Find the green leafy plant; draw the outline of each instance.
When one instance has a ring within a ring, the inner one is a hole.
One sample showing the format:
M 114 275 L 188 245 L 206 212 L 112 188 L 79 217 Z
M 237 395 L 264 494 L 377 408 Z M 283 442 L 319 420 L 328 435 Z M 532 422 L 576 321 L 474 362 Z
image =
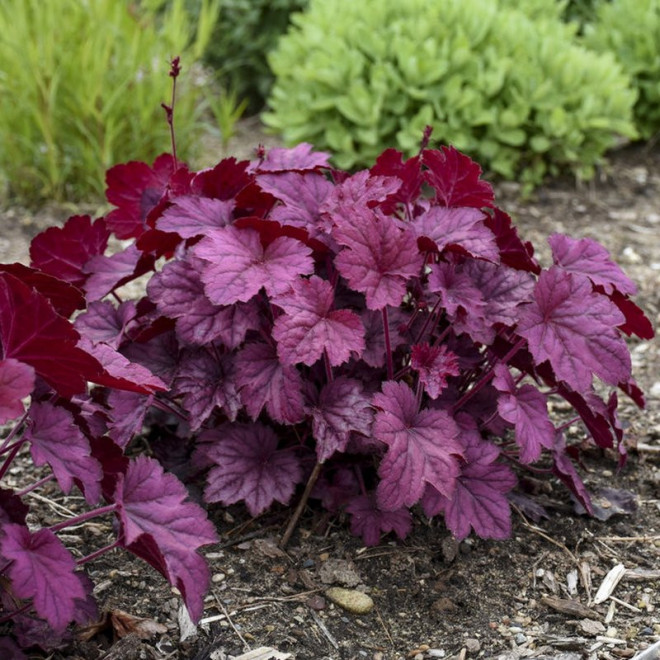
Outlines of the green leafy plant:
M 187 67 L 200 58 L 218 12 L 218 0 L 202 0 L 196 22 L 189 20 L 183 0 L 174 0 L 164 9 L 162 0 L 135 4 L 113 0 L 97 0 L 85 3 L 78 0 L 7 0 L 0 4 L 0 179 L 10 194 L 29 204 L 46 198 L 78 200 L 102 193 L 103 173 L 114 162 L 138 158 L 151 159 L 168 147 L 170 137 L 167 124 L 162 121 L 161 103 L 170 98 L 169 82 L 164 73 L 172 56 L 180 53 Z M 183 76 L 178 92 L 177 129 L 182 145 L 194 145 L 193 134 L 200 129 L 199 118 L 201 91 L 194 86 L 194 76 Z M 182 156 L 192 156 L 188 148 Z
M 206 51 L 205 61 L 219 73 L 225 85 L 235 93 L 237 98 L 247 99 L 249 112 L 254 113 L 262 109 L 273 82 L 273 75 L 269 69 L 266 56 L 276 46 L 278 38 L 287 30 L 290 13 L 304 9 L 309 0 L 223 0 L 213 36 Z
M 212 114 L 224 148 L 227 147 L 231 139 L 236 133 L 236 125 L 245 112 L 248 106 L 248 99 L 240 99 L 238 94 L 234 88 L 228 87 L 223 87 L 219 84 L 205 89 L 205 97 L 210 110 Z
M 415 152 L 419 134 L 430 123 L 439 142 L 448 142 L 479 160 L 494 173 L 530 184 L 538 183 L 545 174 L 572 171 L 586 179 L 618 134 L 634 136 L 631 118 L 635 94 L 613 56 L 591 52 L 576 44 L 571 27 L 558 20 L 533 20 L 522 11 L 487 0 L 448 0 L 444 2 L 373 0 L 357 3 L 348 0 L 312 1 L 305 13 L 292 16 L 293 26 L 268 59 L 277 78 L 262 120 L 289 145 L 304 139 L 336 153 L 335 164 L 348 169 L 369 164 L 385 146 L 396 146 L 408 154 Z
M 639 0 L 635 2 L 624 2 L 616 0 L 611 2 L 602 2 L 597 5 L 595 13 L 595 20 L 586 26 L 584 40 L 587 46 L 598 52 L 612 52 L 626 72 L 630 75 L 639 94 L 634 110 L 634 114 L 638 130 L 642 137 L 649 138 L 660 129 L 660 59 L 657 55 L 660 51 L 660 0 Z

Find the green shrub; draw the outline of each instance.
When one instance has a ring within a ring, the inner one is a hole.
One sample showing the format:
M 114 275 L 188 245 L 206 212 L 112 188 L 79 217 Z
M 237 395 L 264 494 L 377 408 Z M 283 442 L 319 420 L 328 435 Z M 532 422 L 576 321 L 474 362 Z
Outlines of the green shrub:
M 199 128 L 198 113 L 201 90 L 194 87 L 191 66 L 200 57 L 218 11 L 217 0 L 203 0 L 199 19 L 194 26 L 187 18 L 183 0 L 173 0 L 164 12 L 160 0 L 151 0 L 140 6 L 123 0 L 3 0 L 0 4 L 0 176 L 10 195 L 30 204 L 45 198 L 78 201 L 102 192 L 105 170 L 113 163 L 134 159 L 152 160 L 158 153 L 170 149 L 169 131 L 161 103 L 170 103 L 171 83 L 168 73 L 171 57 L 181 55 L 184 73 L 178 80 L 175 122 L 181 156 L 187 157 L 194 142 L 193 135 Z
M 398 147 L 409 154 L 416 151 L 425 125 L 434 126 L 433 139 L 454 145 L 504 177 L 535 184 L 547 173 L 571 170 L 583 177 L 591 176 L 594 165 L 615 141 L 615 134 L 635 135 L 630 113 L 636 96 L 612 56 L 598 55 L 574 43 L 571 27 L 557 20 L 539 19 L 536 23 L 520 11 L 491 0 L 445 0 L 431 3 L 425 0 L 363 0 L 312 0 L 305 14 L 292 15 L 292 27 L 268 59 L 277 78 L 262 120 L 289 145 L 304 140 L 335 152 L 338 167 L 353 168 L 370 164 L 385 146 Z
M 239 98 L 247 99 L 249 112 L 254 113 L 262 109 L 273 82 L 273 76 L 268 66 L 266 56 L 276 46 L 278 38 L 286 31 L 291 13 L 303 9 L 309 0 L 222 0 L 219 18 L 205 56 L 205 61 L 217 71 L 225 87 L 230 89 Z
M 613 52 L 625 71 L 630 75 L 639 94 L 634 113 L 638 130 L 642 137 L 649 138 L 660 130 L 660 0 L 614 0 L 610 2 L 602 2 L 596 7 L 595 21 L 586 26 L 584 40 L 586 45 L 598 52 Z

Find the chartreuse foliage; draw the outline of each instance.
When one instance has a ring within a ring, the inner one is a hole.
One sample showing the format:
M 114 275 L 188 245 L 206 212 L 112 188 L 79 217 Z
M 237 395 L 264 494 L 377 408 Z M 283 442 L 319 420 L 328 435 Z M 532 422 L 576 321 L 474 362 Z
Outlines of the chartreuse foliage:
M 630 75 L 639 94 L 634 110 L 636 123 L 642 137 L 649 138 L 660 130 L 660 36 L 660 0 L 640 0 L 633 2 L 622 0 L 614 0 L 610 2 L 599 2 L 595 9 L 593 19 L 585 27 L 584 43 L 596 52 L 612 52 L 625 72 Z
M 334 163 L 343 168 L 365 167 L 386 147 L 395 145 L 408 155 L 413 154 L 425 124 L 434 126 L 434 137 L 474 156 L 495 174 L 537 184 L 545 174 L 570 171 L 587 178 L 606 150 L 614 144 L 617 135 L 634 136 L 631 111 L 636 96 L 613 56 L 591 52 L 575 43 L 572 27 L 551 16 L 556 9 L 533 5 L 529 9 L 535 20 L 511 3 L 488 0 L 448 0 L 441 2 L 382 0 L 312 0 L 305 13 L 292 15 L 292 26 L 268 59 L 277 78 L 262 120 L 289 143 L 305 140 L 334 152 Z
M 622 429 L 616 417 L 617 393 L 594 383 L 619 389 L 642 407 L 644 397 L 633 381 L 625 334 L 652 337 L 651 324 L 631 299 L 636 287 L 596 241 L 553 235 L 549 240 L 553 262 L 542 267 L 499 207 L 477 164 L 452 147 L 424 148 L 408 160 L 391 148 L 380 155 L 371 169 L 352 174 L 328 167 L 329 156 L 304 143 L 293 149 L 274 149 L 251 162 L 228 159 L 195 173 L 169 155 L 113 167 L 107 174 L 107 199 L 115 208 L 104 217 L 77 216 L 36 236 L 30 247 L 31 265 L 0 265 L 0 423 L 17 420 L 0 447 L 0 480 L 23 447 L 37 466 L 48 465 L 64 494 L 79 488 L 92 510 L 48 527 L 27 526 L 28 494 L 44 482 L 0 489 L 0 621 L 13 621 L 13 635 L 20 645 L 44 644 L 43 625 L 49 626 L 48 644 L 62 639 L 70 622 L 83 622 L 96 615 L 91 586 L 83 566 L 110 548 L 121 547 L 144 559 L 177 586 L 194 619 L 201 615 L 209 571 L 197 550 L 217 538 L 201 507 L 187 500 L 183 483 L 202 482 L 205 503 L 244 503 L 251 516 L 293 501 L 303 489 L 332 514 L 347 513 L 353 531 L 371 546 L 390 531 L 403 539 L 413 527 L 412 506 L 427 516 L 440 516 L 458 540 L 471 534 L 502 540 L 512 531 L 508 495 L 517 482 L 515 467 L 562 480 L 588 512 L 593 506 L 573 462 L 580 448 L 568 445 L 563 431 L 576 420 L 556 421 L 547 414 L 549 398 L 565 399 L 583 423 L 588 440 L 625 458 Z M 98 515 L 113 516 L 117 535 L 110 545 L 75 561 L 57 532 Z M 143 274 L 149 277 L 144 297 L 122 300 L 122 285 Z M 146 428 L 153 457 L 123 453 Z M 105 254 L 110 234 L 128 241 L 119 253 Z
M 171 88 L 165 73 L 172 55 L 183 55 L 187 68 L 200 58 L 217 13 L 218 0 L 202 0 L 196 24 L 187 19 L 183 0 L 171 0 L 164 12 L 156 12 L 163 0 L 139 3 L 110 0 L 7 0 L 0 3 L 0 183 L 24 203 L 50 199 L 79 200 L 102 193 L 103 172 L 112 164 L 135 157 L 150 160 L 169 147 L 169 131 L 162 117 L 161 102 L 170 102 Z M 202 94 L 194 85 L 194 76 L 184 76 L 179 87 L 177 129 L 186 157 L 191 155 L 186 145 L 194 145 L 193 135 L 200 129 L 198 109 Z

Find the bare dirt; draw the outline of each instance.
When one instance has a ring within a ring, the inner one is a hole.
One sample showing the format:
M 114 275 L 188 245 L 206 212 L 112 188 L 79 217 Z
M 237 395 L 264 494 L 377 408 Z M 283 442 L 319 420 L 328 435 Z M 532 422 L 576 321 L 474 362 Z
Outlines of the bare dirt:
M 101 609 L 106 612 L 120 610 L 156 621 L 165 627 L 144 641 L 133 632 L 122 638 L 112 627 L 51 654 L 49 658 L 211 660 L 289 658 L 300 660 L 385 660 L 441 658 L 559 658 L 563 660 L 629 658 L 660 639 L 660 340 L 645 342 L 631 340 L 635 377 L 648 395 L 647 411 L 641 411 L 624 399 L 619 410 L 627 432 L 630 457 L 625 469 L 618 473 L 615 457 L 599 450 L 586 451 L 583 477 L 593 492 L 608 486 L 633 494 L 634 512 L 613 514 L 606 522 L 578 515 L 564 488 L 558 483 L 541 484 L 530 480 L 525 484 L 544 505 L 551 517 L 535 522 L 514 511 L 513 536 L 504 543 L 470 538 L 457 545 L 439 521 L 428 521 L 418 514 L 414 531 L 404 543 L 385 538 L 379 547 L 366 549 L 348 532 L 346 522 L 308 507 L 285 553 L 276 547 L 291 512 L 283 508 L 252 520 L 242 507 L 210 510 L 222 539 L 219 545 L 205 548 L 213 578 L 201 625 L 192 628 L 180 615 L 180 600 L 161 576 L 127 553 L 114 551 L 87 566 Z M 545 237 L 556 231 L 599 239 L 639 286 L 638 302 L 657 328 L 660 317 L 660 152 L 635 146 L 617 152 L 592 184 L 580 186 L 568 178 L 543 186 L 530 200 L 520 200 L 516 186 L 501 183 L 497 188 L 500 207 L 512 214 L 522 236 L 535 244 L 546 264 Z M 0 261 L 25 259 L 28 238 L 44 225 L 64 219 L 68 213 L 46 209 L 36 215 L 14 209 L 0 212 Z M 82 555 L 109 542 L 112 521 L 101 518 L 72 531 L 63 540 Z M 324 593 L 331 585 L 369 593 L 375 605 L 368 614 L 355 615 L 332 603 Z M 46 487 L 38 493 L 44 498 L 36 510 L 45 524 L 59 519 L 59 505 L 78 512 L 85 503 Z M 240 144 L 256 144 L 249 124 Z M 609 513 L 617 506 L 605 497 L 598 500 Z M 25 475 L 16 473 L 10 479 L 23 482 Z

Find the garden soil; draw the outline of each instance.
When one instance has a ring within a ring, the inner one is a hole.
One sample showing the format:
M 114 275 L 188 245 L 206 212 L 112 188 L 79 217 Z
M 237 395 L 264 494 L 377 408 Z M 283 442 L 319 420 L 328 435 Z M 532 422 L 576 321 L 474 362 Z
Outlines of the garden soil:
M 630 458 L 620 472 L 614 454 L 586 448 L 582 475 L 600 507 L 602 521 L 581 515 L 560 483 L 524 477 L 524 492 L 545 507 L 548 517 L 533 521 L 514 508 L 512 538 L 502 543 L 470 538 L 457 545 L 439 520 L 429 521 L 417 514 L 414 532 L 402 543 L 386 536 L 379 547 L 365 548 L 348 531 L 347 522 L 308 506 L 286 550 L 277 547 L 291 512 L 283 507 L 252 520 L 242 507 L 210 509 L 222 541 L 204 549 L 213 576 L 201 623 L 192 626 L 172 589 L 158 573 L 125 552 L 114 551 L 87 565 L 104 618 L 98 626 L 76 631 L 72 643 L 46 657 L 87 659 L 260 660 L 288 658 L 300 660 L 384 660 L 442 658 L 557 658 L 562 660 L 629 658 L 660 641 L 660 341 L 632 341 L 634 376 L 647 394 L 647 409 L 641 412 L 622 395 L 620 417 L 626 429 Z M 549 263 L 545 237 L 556 232 L 600 240 L 640 287 L 637 300 L 657 328 L 660 314 L 660 150 L 634 146 L 617 151 L 591 184 L 581 185 L 569 178 L 549 183 L 525 201 L 514 184 L 497 185 L 498 204 L 513 216 L 522 237 L 533 242 L 543 263 Z M 47 208 L 35 214 L 14 208 L 0 212 L 0 262 L 26 259 L 29 237 L 48 224 L 62 221 L 72 210 Z M 112 520 L 100 518 L 60 535 L 73 552 L 82 556 L 111 541 Z M 62 509 L 82 512 L 83 501 L 45 486 L 33 502 L 36 523 L 59 522 Z M 326 591 L 333 587 L 368 594 L 374 605 L 368 613 L 356 614 L 333 602 Z M 246 124 L 232 151 L 240 156 L 243 145 L 255 146 L 259 139 L 254 125 Z M 13 469 L 10 480 L 17 484 L 30 480 L 28 461 Z M 567 412 L 559 403 L 552 412 L 559 418 Z M 581 430 L 574 428 L 570 439 L 580 443 Z

